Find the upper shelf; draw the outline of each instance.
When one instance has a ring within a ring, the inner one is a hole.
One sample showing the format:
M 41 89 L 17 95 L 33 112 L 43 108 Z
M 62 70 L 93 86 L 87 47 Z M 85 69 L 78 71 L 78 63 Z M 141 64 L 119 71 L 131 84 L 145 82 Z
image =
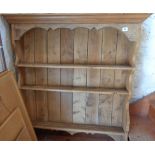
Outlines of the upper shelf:
M 151 15 L 152 14 L 144 13 L 102 13 L 96 14 L 98 13 L 93 14 L 91 13 L 89 14 L 3 14 L 3 15 L 10 24 L 19 24 L 23 23 L 25 24 L 34 23 L 38 24 L 47 23 L 55 23 L 57 24 L 62 23 L 66 23 L 71 24 L 69 23 L 82 24 L 90 24 L 113 23 L 140 23 L 144 21 L 147 17 Z
M 16 66 L 20 67 L 35 68 L 76 68 L 74 69 L 78 68 L 93 69 L 106 69 L 104 70 L 108 69 L 108 70 L 110 69 L 114 70 L 112 69 L 117 70 L 132 70 L 130 71 L 134 70 L 134 67 L 127 65 L 100 65 L 84 64 L 36 64 L 28 63 L 30 64 L 26 63 L 20 63 L 16 65 Z

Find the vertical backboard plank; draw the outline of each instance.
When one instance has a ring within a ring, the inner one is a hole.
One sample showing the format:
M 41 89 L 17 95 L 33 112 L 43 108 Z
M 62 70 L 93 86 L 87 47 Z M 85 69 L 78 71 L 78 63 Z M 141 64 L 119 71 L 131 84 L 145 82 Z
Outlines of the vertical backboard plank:
M 89 30 L 88 47 L 88 64 L 100 64 L 101 60 L 101 55 L 102 37 L 102 30 L 101 30 L 91 29 L 93 30 Z M 87 102 L 86 107 L 86 123 L 93 124 L 98 124 L 98 110 L 99 98 L 99 94 L 88 94 Z M 100 85 L 100 70 L 94 69 L 87 69 L 87 87 L 99 87 Z
M 73 52 L 74 44 L 74 31 L 73 31 L 69 29 L 61 29 L 61 63 L 69 64 L 73 64 L 74 60 L 74 50 Z M 64 122 L 72 122 L 73 120 L 73 113 L 72 115 L 73 107 L 73 94 L 71 93 L 61 93 L 61 121 Z M 72 86 L 73 84 L 73 69 L 61 69 L 61 85 L 64 86 Z
M 48 32 L 48 61 L 49 65 L 51 63 L 59 64 L 60 62 L 60 29 L 52 30 L 51 28 Z M 49 121 L 55 121 L 59 122 L 60 120 L 60 93 L 58 92 L 48 92 L 48 103 L 49 117 Z M 48 85 L 57 86 L 61 85 L 60 84 L 60 69 L 48 69 Z
M 47 34 L 46 30 L 40 29 L 42 28 L 39 28 L 35 29 L 35 63 L 47 63 Z M 48 119 L 48 114 L 47 97 L 47 92 L 37 91 L 36 92 L 37 113 L 37 120 L 42 121 L 47 121 Z M 37 68 L 36 71 L 36 85 L 47 85 L 47 69 Z
M 106 28 L 101 32 L 103 32 L 102 41 L 102 64 L 110 65 L 114 65 L 115 63 L 116 52 L 117 44 L 117 30 L 112 28 Z M 99 124 L 111 126 L 112 111 L 113 99 L 113 95 L 106 95 L 102 94 L 100 95 L 99 108 Z M 100 87 L 109 88 L 113 88 L 114 86 L 114 70 L 101 70 L 101 76 Z
M 86 64 L 87 62 L 87 53 L 88 35 L 88 29 L 82 28 L 78 28 L 73 32 L 75 32 L 74 37 L 74 64 Z M 85 111 L 86 105 L 87 93 L 73 93 L 73 122 L 76 123 L 85 123 Z M 86 87 L 86 69 L 80 69 L 76 68 L 78 69 L 74 69 L 74 77 L 73 82 L 74 86 L 81 86 Z
M 23 62 L 28 63 L 34 63 L 34 30 L 32 30 L 28 31 L 24 36 L 23 41 L 24 58 Z M 26 106 L 28 110 L 28 112 L 32 121 L 36 120 L 36 109 L 35 96 L 35 92 L 30 90 L 26 90 L 22 92 L 24 93 L 23 94 L 25 101 Z M 35 83 L 35 70 L 32 68 L 25 68 L 25 84 L 28 85 L 34 85 Z

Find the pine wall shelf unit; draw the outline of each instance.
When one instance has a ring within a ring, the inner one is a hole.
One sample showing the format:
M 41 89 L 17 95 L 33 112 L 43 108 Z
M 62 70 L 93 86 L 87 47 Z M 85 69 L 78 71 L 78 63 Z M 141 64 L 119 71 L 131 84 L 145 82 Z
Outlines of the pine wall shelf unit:
M 128 136 L 130 119 L 129 118 L 129 101 L 131 94 L 132 77 L 135 67 L 135 57 L 138 46 L 141 22 L 147 18 L 150 14 L 24 14 L 12 15 L 8 14 L 3 16 L 11 26 L 12 43 L 14 51 L 16 57 L 15 66 L 17 70 L 18 85 L 21 90 L 26 106 L 34 127 L 38 128 L 67 131 L 72 134 L 79 132 L 107 134 L 116 140 L 127 140 Z M 123 30 L 123 27 L 127 27 L 127 29 Z

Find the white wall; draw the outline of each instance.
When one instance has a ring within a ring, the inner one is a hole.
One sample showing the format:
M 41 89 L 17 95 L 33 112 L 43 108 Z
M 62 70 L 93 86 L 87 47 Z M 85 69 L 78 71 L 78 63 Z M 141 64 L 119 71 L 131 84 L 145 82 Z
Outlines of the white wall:
M 7 69 L 14 71 L 13 58 L 13 54 L 11 46 L 10 34 L 9 27 L 8 23 L 4 20 L 2 16 L 0 16 L 0 30 L 2 41 L 3 48 L 6 61 Z
M 141 35 L 141 39 L 139 51 L 138 50 L 137 56 L 136 69 L 134 77 L 133 94 L 131 101 L 134 101 L 143 97 L 155 91 L 155 14 L 153 14 L 142 24 Z

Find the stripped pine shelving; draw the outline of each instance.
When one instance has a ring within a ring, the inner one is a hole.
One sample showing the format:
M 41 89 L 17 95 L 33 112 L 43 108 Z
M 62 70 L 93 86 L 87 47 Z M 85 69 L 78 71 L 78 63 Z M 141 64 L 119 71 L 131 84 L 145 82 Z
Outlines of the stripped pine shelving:
M 136 42 L 130 41 L 126 35 L 117 29 L 109 27 L 106 27 L 98 29 L 90 29 L 83 27 L 78 27 L 73 29 L 67 28 L 48 29 L 38 28 L 34 28 L 27 31 L 21 27 L 21 32 L 20 32 L 18 23 L 18 31 L 16 31 L 16 25 L 12 25 L 12 33 L 16 36 L 15 45 L 16 60 L 15 65 L 18 70 L 18 83 L 21 90 L 29 113 L 33 122 L 34 127 L 38 128 L 68 131 L 72 133 L 79 132 L 107 134 L 118 140 L 127 140 L 127 137 L 129 129 L 129 114 L 128 103 L 131 93 L 131 78 L 134 70 L 135 58 Z
M 39 128 L 68 131 L 73 134 L 77 132 L 96 133 L 106 134 L 117 140 L 127 140 L 129 129 L 129 100 L 132 93 L 131 89 L 132 77 L 135 66 L 135 57 L 138 46 L 137 42 L 140 32 L 140 23 L 146 19 L 151 14 L 104 14 L 99 14 L 5 14 L 4 17 L 11 25 L 11 39 L 16 58 L 15 65 L 17 69 L 18 81 L 18 85 L 21 90 L 28 112 L 35 128 Z M 128 31 L 122 32 L 123 26 L 128 27 Z

